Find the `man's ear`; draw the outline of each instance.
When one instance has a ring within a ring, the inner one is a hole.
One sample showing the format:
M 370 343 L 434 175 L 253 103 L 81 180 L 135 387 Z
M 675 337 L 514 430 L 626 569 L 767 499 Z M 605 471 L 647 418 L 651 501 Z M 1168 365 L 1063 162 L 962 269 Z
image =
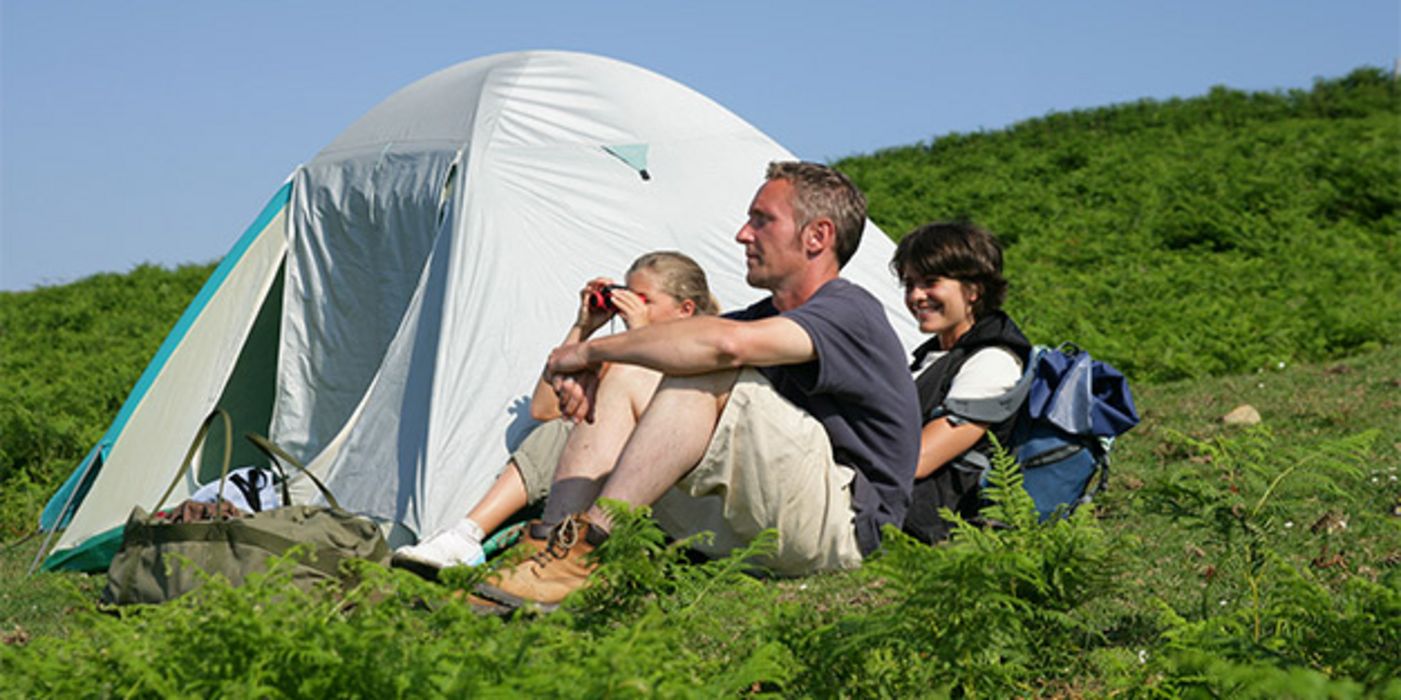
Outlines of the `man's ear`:
M 836 236 L 835 225 L 830 219 L 823 217 L 810 221 L 802 233 L 802 242 L 805 252 L 813 257 L 826 249 L 835 249 L 836 243 Z

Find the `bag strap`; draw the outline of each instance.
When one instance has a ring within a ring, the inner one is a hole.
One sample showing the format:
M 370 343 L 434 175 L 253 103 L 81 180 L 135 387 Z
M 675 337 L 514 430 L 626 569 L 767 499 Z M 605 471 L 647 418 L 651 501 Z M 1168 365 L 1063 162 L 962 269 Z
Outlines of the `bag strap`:
M 281 496 L 281 503 L 284 505 L 291 505 L 288 476 L 286 471 L 278 460 L 274 458 L 270 463 L 271 470 L 274 472 L 273 483 L 275 485 L 280 486 Z M 251 440 L 248 435 L 257 435 L 255 434 L 245 433 L 245 438 Z M 266 456 L 267 450 L 262 450 Z
M 224 445 L 220 481 L 219 500 L 222 500 L 222 491 L 224 479 L 226 478 L 232 455 L 232 422 L 227 412 L 217 406 L 204 420 L 186 453 L 182 462 L 173 479 L 153 509 L 153 513 L 159 511 L 186 473 L 194 469 L 193 458 L 205 439 L 216 418 L 222 418 L 224 430 Z
M 327 487 L 298 460 L 264 436 L 249 432 L 243 436 L 277 464 L 281 461 L 295 467 L 308 477 L 319 490 L 330 506 L 337 509 L 341 509 L 340 505 Z M 290 498 L 287 494 L 286 479 L 284 474 L 284 501 L 291 506 Z
M 1038 355 L 1033 354 L 1016 383 L 1003 394 L 995 396 L 973 399 L 946 398 L 941 405 L 943 415 L 953 414 L 963 419 L 979 423 L 996 424 L 1010 419 L 1021 410 L 1035 380 L 1035 369 Z

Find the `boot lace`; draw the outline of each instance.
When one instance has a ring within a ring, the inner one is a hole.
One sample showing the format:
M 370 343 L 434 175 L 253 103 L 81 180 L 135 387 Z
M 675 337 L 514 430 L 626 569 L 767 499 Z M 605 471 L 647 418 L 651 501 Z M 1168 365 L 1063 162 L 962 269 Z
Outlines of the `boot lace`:
M 538 563 L 543 564 L 549 559 L 564 559 L 572 548 L 578 543 L 580 536 L 580 527 L 575 517 L 571 516 L 566 518 L 552 528 L 545 547 L 534 555 L 533 559 Z

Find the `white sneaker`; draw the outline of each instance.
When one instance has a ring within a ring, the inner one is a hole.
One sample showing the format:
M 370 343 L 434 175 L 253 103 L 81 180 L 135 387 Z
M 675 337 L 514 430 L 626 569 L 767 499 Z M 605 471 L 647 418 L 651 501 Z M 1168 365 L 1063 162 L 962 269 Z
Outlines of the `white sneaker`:
M 401 547 L 395 551 L 391 561 L 393 565 L 412 570 L 429 578 L 436 579 L 438 570 L 454 566 L 475 566 L 484 563 L 485 557 L 483 548 L 480 542 L 463 537 L 454 530 L 447 530 L 417 544 Z

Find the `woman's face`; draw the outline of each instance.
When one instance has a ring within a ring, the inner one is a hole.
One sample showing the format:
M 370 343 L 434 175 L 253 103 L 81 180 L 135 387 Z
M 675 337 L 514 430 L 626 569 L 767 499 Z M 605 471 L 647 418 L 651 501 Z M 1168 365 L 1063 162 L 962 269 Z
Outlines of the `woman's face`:
M 693 314 L 693 305 L 684 303 L 662 290 L 656 275 L 650 269 L 641 269 L 628 274 L 625 280 L 627 288 L 645 297 L 649 324 L 688 317 Z
M 947 341 L 955 340 L 970 329 L 973 323 L 972 306 L 974 299 L 967 286 L 955 279 L 941 276 L 923 277 L 913 270 L 906 269 L 901 277 L 905 292 L 905 304 L 916 320 L 921 331 L 927 334 L 938 334 Z

